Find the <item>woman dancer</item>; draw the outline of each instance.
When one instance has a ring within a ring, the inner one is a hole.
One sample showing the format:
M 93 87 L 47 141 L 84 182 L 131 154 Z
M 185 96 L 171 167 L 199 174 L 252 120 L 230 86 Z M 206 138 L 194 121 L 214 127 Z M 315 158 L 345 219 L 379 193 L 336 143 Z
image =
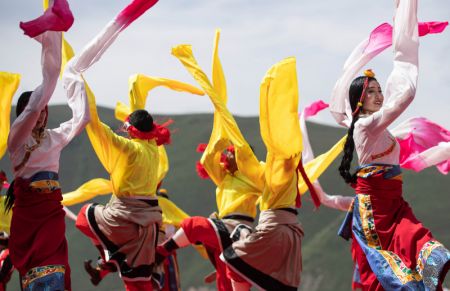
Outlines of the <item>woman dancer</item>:
M 357 195 L 340 233 L 346 238 L 352 237 L 352 255 L 359 271 L 360 284 L 363 290 L 439 290 L 443 279 L 450 265 L 450 252 L 432 236 L 430 231 L 417 220 L 408 204 L 403 200 L 401 173 L 399 165 L 399 145 L 386 128 L 408 107 L 415 95 L 418 72 L 418 47 L 417 0 L 399 0 L 397 4 L 393 37 L 394 51 L 394 69 L 387 82 L 386 94 L 389 99 L 386 103 L 379 84 L 370 71 L 365 76 L 356 78 L 352 83 L 349 90 L 349 101 L 353 115 L 340 168 L 341 175 L 347 183 L 354 184 Z M 355 147 L 360 165 L 355 175 L 350 173 L 350 167 Z
M 209 218 L 196 216 L 184 219 L 180 227 L 173 237 L 157 248 L 161 260 L 179 248 L 186 247 L 192 244 L 201 243 L 206 249 L 211 262 L 216 270 L 215 277 L 217 290 L 232 290 L 231 282 L 227 275 L 226 265 L 220 260 L 219 256 L 224 249 L 231 245 L 232 241 L 238 239 L 242 230 L 251 231 L 252 225 L 256 215 L 256 202 L 262 191 L 263 185 L 263 166 L 259 163 L 248 144 L 242 135 L 233 117 L 226 109 L 221 108 L 227 112 L 218 111 L 214 112 L 214 122 L 209 144 L 198 151 L 204 151 L 201 161 L 197 166 L 197 170 L 207 175 L 203 178 L 210 177 L 216 186 L 216 197 L 218 212 Z M 213 88 L 202 70 L 198 67 L 194 68 L 204 77 L 205 83 L 198 80 L 207 93 L 213 91 L 225 103 L 227 98 L 225 80 L 218 54 L 218 45 L 220 32 L 216 31 L 213 54 Z M 229 123 L 225 125 L 221 118 L 224 113 Z M 177 58 L 177 47 L 173 51 Z M 183 45 L 178 48 L 182 51 Z M 258 170 L 261 175 L 257 174 Z
M 46 129 L 47 117 L 47 104 L 54 91 L 61 68 L 61 57 L 62 31 L 67 30 L 74 21 L 66 0 L 55 0 L 52 6 L 40 18 L 20 25 L 26 34 L 32 36 L 42 44 L 42 59 L 43 83 L 32 92 L 25 92 L 20 96 L 16 109 L 17 118 L 12 125 L 8 140 L 8 148 L 15 178 L 8 191 L 7 208 L 13 208 L 9 246 L 11 260 L 22 277 L 22 289 L 31 290 L 37 286 L 54 286 L 57 290 L 71 289 L 66 237 L 65 239 L 65 213 L 60 202 L 62 198 L 58 180 L 59 157 L 63 148 L 82 130 L 89 120 L 88 103 L 85 95 L 68 93 L 68 103 L 72 110 L 73 118 L 54 129 Z M 64 84 L 69 93 L 74 84 L 64 74 Z

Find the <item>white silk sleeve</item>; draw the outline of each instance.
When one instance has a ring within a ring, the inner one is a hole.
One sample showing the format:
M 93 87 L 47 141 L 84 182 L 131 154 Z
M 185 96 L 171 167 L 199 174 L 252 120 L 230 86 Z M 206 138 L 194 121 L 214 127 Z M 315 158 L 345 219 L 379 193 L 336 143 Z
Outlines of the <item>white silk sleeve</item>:
M 62 34 L 61 32 L 48 31 L 34 39 L 42 43 L 42 50 L 41 57 L 43 81 L 33 92 L 27 105 L 24 110 L 11 126 L 10 133 L 8 139 L 8 152 L 14 152 L 18 148 L 22 146 L 29 137 L 40 115 L 40 113 L 45 107 L 49 101 L 55 89 L 59 75 L 61 66 L 61 56 Z
M 364 125 L 370 127 L 370 135 L 377 135 L 383 131 L 405 110 L 415 97 L 418 75 L 418 52 L 419 42 L 417 12 L 417 0 L 410 1 L 400 1 L 395 17 L 395 21 L 393 35 L 394 57 L 394 67 L 387 81 L 385 96 L 386 99 L 381 109 L 363 120 Z

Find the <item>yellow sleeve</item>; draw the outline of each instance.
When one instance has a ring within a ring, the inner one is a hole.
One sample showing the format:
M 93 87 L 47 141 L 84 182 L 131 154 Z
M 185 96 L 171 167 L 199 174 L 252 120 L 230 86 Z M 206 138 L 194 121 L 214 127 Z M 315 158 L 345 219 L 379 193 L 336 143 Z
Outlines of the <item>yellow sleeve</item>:
M 317 157 L 311 161 L 305 164 L 304 167 L 306 173 L 309 179 L 312 183 L 317 180 L 320 176 L 329 166 L 336 158 L 342 151 L 346 140 L 346 136 L 345 136 L 340 140 L 328 151 Z M 303 194 L 309 190 L 306 184 L 303 179 L 299 179 L 298 188 L 301 194 Z
M 223 70 L 220 59 L 218 53 L 218 49 L 220 37 L 220 29 L 216 29 L 214 43 L 212 61 L 212 79 L 213 87 L 215 91 L 219 100 L 226 104 L 227 104 L 227 91 L 226 82 Z
M 302 138 L 298 121 L 298 93 L 296 69 L 296 63 L 295 58 L 287 58 L 272 66 L 266 74 L 262 82 L 260 90 L 260 128 L 262 137 L 268 152 L 266 162 L 265 176 L 267 185 L 273 193 L 282 193 L 287 186 L 295 178 L 296 170 L 301 155 L 302 145 Z
M 163 217 L 163 223 L 168 224 L 174 225 L 178 228 L 180 227 L 181 223 L 184 219 L 189 218 L 189 215 L 184 212 L 183 210 L 176 206 L 176 204 L 171 201 L 170 200 L 160 196 L 158 196 L 158 201 L 163 213 L 162 215 Z
M 260 89 L 260 127 L 262 138 L 267 148 L 267 151 L 277 155 L 288 159 L 299 154 L 302 150 L 302 138 L 298 120 L 298 89 L 295 58 L 291 57 L 281 61 L 270 68 L 263 80 Z
M 9 234 L 10 234 L 10 228 L 12 215 L 13 211 L 11 209 L 9 212 L 5 212 L 5 202 L 6 196 L 0 196 L 0 231 L 3 231 Z
M 181 227 L 181 222 L 185 219 L 191 217 L 181 209 L 176 206 L 177 205 L 170 200 L 160 196 L 158 196 L 158 201 L 161 208 L 163 212 L 162 216 L 163 216 L 163 224 L 169 224 L 173 225 L 177 228 Z M 209 259 L 205 248 L 201 245 L 192 245 L 199 253 L 204 259 Z
M 62 203 L 65 206 L 70 206 L 84 202 L 89 200 L 95 197 L 100 195 L 104 195 L 112 193 L 112 186 L 111 181 L 106 179 L 101 178 L 97 178 L 89 181 L 80 186 L 79 188 L 74 191 L 67 193 L 63 194 L 63 198 Z
M 211 178 L 215 181 L 216 185 L 224 178 L 224 173 L 220 174 L 221 169 L 216 161 L 220 156 L 220 152 L 224 150 L 229 140 L 235 147 L 238 167 L 240 172 L 255 181 L 257 177 L 260 177 L 262 172 L 258 161 L 254 155 L 240 131 L 235 120 L 226 107 L 225 103 L 227 99 L 226 94 L 226 84 L 221 64 L 218 55 L 218 42 L 221 31 L 216 31 L 216 35 L 213 56 L 213 86 L 206 75 L 197 63 L 189 45 L 180 45 L 172 49 L 172 54 L 180 60 L 180 61 L 204 90 L 210 98 L 215 108 L 213 129 L 210 140 L 201 161 Z
M 10 117 L 12 100 L 15 93 L 19 85 L 20 81 L 20 75 L 6 72 L 0 72 L 0 158 L 3 157 L 7 147 L 7 141 L 10 129 Z
M 163 86 L 175 91 L 183 92 L 187 92 L 193 94 L 200 95 L 204 95 L 203 91 L 189 84 L 175 80 L 164 78 L 147 76 L 142 74 L 135 74 L 129 78 L 129 101 L 131 112 L 140 109 L 144 109 L 146 105 L 146 101 L 149 91 L 159 86 Z
M 158 146 L 159 161 L 157 173 L 157 180 L 159 184 L 163 179 L 164 179 L 167 174 L 169 170 L 169 162 L 166 150 L 165 149 L 164 145 L 162 145 Z
M 132 112 L 129 106 L 119 101 L 120 102 L 117 102 L 115 109 L 115 118 L 120 121 L 124 123 L 126 119 Z
M 95 101 L 95 97 L 93 93 L 85 80 L 83 78 L 85 85 L 86 91 L 88 98 L 91 120 L 86 127 L 86 130 L 91 143 L 97 156 L 107 172 L 110 173 L 115 169 L 118 158 L 121 155 L 127 154 L 128 150 L 128 146 L 132 143 L 129 139 L 120 136 L 116 134 L 106 125 L 101 122 L 98 115 Z
M 221 119 L 226 119 L 222 123 L 225 127 L 231 142 L 235 147 L 236 160 L 239 171 L 245 176 L 255 183 L 255 184 L 261 191 L 264 186 L 264 168 L 257 158 L 241 133 L 235 120 L 226 106 L 227 102 L 227 91 L 225 78 L 218 52 L 220 36 L 220 29 L 217 29 L 215 35 L 212 62 L 212 81 L 214 89 L 217 94 L 209 97 L 213 98 L 217 96 L 217 103 L 223 102 L 223 106 L 216 106 L 215 114 L 215 123 L 216 121 L 216 115 L 219 115 Z
M 115 111 L 115 118 L 121 121 L 125 121 L 125 118 L 134 111 L 140 109 L 145 109 L 148 93 L 153 89 L 159 86 L 164 86 L 175 91 L 184 92 L 200 95 L 204 95 L 204 92 L 197 88 L 189 84 L 175 80 L 165 78 L 153 77 L 140 74 L 135 74 L 130 77 L 128 81 L 129 85 L 129 101 L 130 107 L 121 102 L 117 103 Z

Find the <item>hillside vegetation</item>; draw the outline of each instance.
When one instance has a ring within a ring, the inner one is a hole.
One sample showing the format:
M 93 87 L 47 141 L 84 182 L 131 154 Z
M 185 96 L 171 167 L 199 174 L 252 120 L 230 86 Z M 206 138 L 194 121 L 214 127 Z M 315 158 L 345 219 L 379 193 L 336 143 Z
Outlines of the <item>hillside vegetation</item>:
M 339 290 L 346 291 L 351 289 L 352 263 L 350 257 L 350 243 L 340 238 L 336 234 L 345 213 L 322 207 L 315 211 L 307 193 L 303 198 L 303 206 L 300 210 L 299 219 L 306 231 L 302 247 L 303 255 L 302 290 L 315 291 Z M 166 147 L 170 162 L 170 171 L 163 184 L 174 202 L 191 215 L 206 216 L 216 210 L 215 201 L 215 187 L 211 181 L 200 179 L 195 172 L 195 161 L 201 157 L 196 151 L 197 143 L 208 142 L 212 124 L 212 114 L 170 116 L 175 122 L 171 127 L 174 131 L 171 145 Z M 419 173 L 404 171 L 404 196 L 414 210 L 415 214 L 433 233 L 437 239 L 450 247 L 450 179 L 433 168 Z M 89 179 L 101 177 L 109 178 L 92 150 L 85 131 L 63 151 L 60 163 L 60 182 L 64 192 L 72 191 Z M 88 258 L 95 260 L 98 256 L 97 251 L 86 237 L 76 230 L 72 221 L 67 221 L 67 236 L 69 247 L 73 290 L 125 290 L 117 274 L 112 274 L 103 280 L 98 287 L 92 286 L 83 268 L 83 261 Z M 183 290 L 204 286 L 203 277 L 214 270 L 209 262 L 202 259 L 191 247 L 178 252 Z M 309 131 L 314 151 L 317 155 L 327 150 L 345 134 L 344 130 L 309 122 Z M 237 117 L 237 121 L 248 142 L 253 145 L 259 159 L 265 160 L 265 148 L 260 137 L 258 117 L 242 118 Z M 353 190 L 344 184 L 337 171 L 338 165 L 336 161 L 320 179 L 323 187 L 327 192 L 351 195 Z M 53 127 L 70 118 L 70 111 L 66 106 L 51 106 L 50 110 L 49 127 Z M 99 108 L 99 113 L 103 121 L 114 129 L 118 128 L 120 123 L 114 119 L 114 115 L 111 109 Z M 8 285 L 8 290 L 19 290 L 17 273 Z M 1 168 L 6 170 L 11 178 L 9 159 L 5 156 L 0 164 Z M 96 202 L 107 203 L 109 196 L 95 198 Z M 156 120 L 165 121 L 168 117 L 156 115 Z M 82 205 L 70 207 L 76 214 Z M 211 289 L 215 289 L 215 285 L 206 285 Z

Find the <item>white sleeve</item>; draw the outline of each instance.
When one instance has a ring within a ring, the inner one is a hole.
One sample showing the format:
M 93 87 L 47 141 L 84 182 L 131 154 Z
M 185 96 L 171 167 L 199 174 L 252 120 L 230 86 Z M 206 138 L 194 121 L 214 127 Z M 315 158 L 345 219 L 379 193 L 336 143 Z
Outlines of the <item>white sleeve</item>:
M 9 152 L 13 152 L 24 144 L 26 140 L 30 135 L 40 115 L 40 113 L 45 107 L 49 101 L 55 89 L 59 75 L 61 66 L 61 56 L 62 34 L 61 32 L 48 31 L 34 39 L 42 43 L 42 50 L 41 57 L 43 81 L 33 92 L 27 105 L 24 110 L 12 124 L 8 138 L 8 148 Z
M 320 183 L 316 182 L 314 183 L 313 184 L 315 189 L 319 197 L 321 203 L 327 207 L 343 211 L 348 211 L 354 199 L 355 198 L 350 196 L 334 195 L 330 195 L 326 193 L 325 193 L 320 184 Z
M 396 11 L 393 35 L 394 57 L 394 67 L 387 81 L 385 96 L 386 100 L 381 109 L 370 116 L 364 119 L 364 125 L 370 127 L 370 134 L 377 135 L 383 131 L 405 110 L 415 97 L 418 75 L 418 53 L 419 41 L 417 15 L 417 0 L 410 1 L 400 1 Z

